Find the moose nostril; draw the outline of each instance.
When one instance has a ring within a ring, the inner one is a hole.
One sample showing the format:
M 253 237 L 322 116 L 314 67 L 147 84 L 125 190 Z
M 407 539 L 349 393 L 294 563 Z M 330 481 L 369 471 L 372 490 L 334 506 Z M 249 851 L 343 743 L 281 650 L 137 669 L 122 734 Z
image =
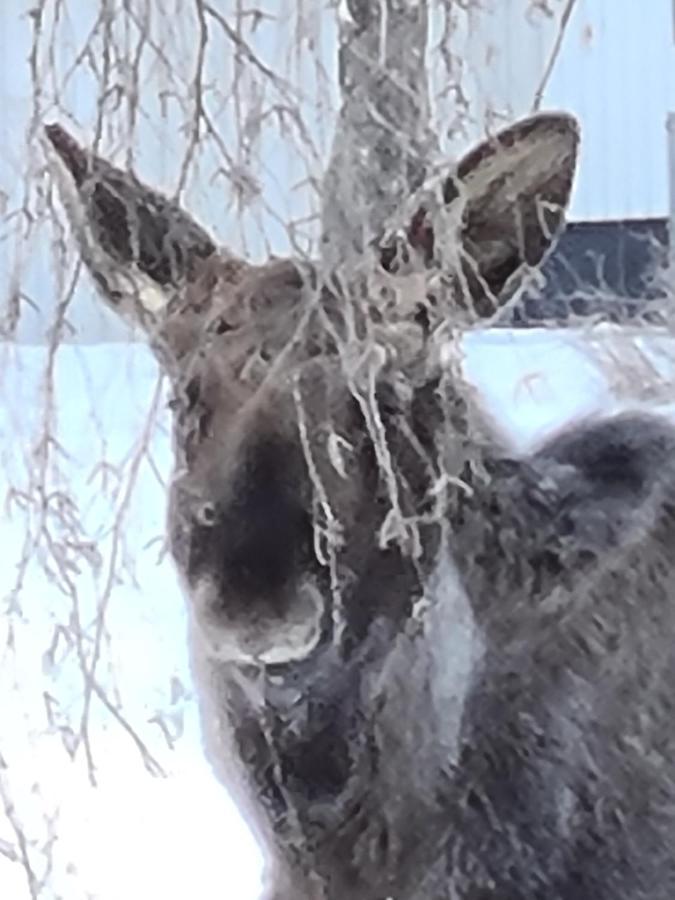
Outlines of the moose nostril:
M 216 506 L 212 503 L 209 502 L 205 503 L 198 509 L 196 517 L 199 523 L 200 524 L 207 527 L 212 527 L 216 524 L 217 518 L 217 511 Z
M 227 322 L 225 318 L 219 315 L 211 324 L 209 327 L 210 331 L 218 335 L 222 335 L 233 330 L 234 326 Z

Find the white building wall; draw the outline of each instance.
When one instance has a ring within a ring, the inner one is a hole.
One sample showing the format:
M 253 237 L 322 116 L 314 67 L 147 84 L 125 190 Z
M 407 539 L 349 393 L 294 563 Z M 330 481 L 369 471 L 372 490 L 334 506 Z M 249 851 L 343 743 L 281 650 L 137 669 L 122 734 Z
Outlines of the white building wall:
M 675 48 L 673 0 L 575 0 L 543 98 L 542 108 L 571 110 L 579 119 L 583 130 L 578 178 L 571 210 L 571 218 L 592 219 L 667 216 L 669 209 L 669 187 L 666 122 L 668 113 L 675 110 Z M 568 0 L 551 0 L 543 5 L 524 0 L 492 0 L 473 11 L 458 13 L 458 24 L 453 51 L 465 59 L 464 85 L 477 119 L 468 137 L 474 137 L 496 112 L 514 117 L 530 110 L 553 49 Z M 540 11 L 545 6 L 551 14 Z
M 451 26 L 443 32 L 447 17 L 441 13 L 433 21 L 434 40 L 441 46 L 450 38 L 449 44 L 461 88 L 461 94 L 467 101 L 467 115 L 462 117 L 463 130 L 448 145 L 452 152 L 460 152 L 490 129 L 530 112 L 555 48 L 567 0 L 550 0 L 546 12 L 530 0 L 482 0 L 482 2 L 463 6 L 452 4 Z M 456 114 L 462 115 L 461 105 L 458 109 L 454 94 L 442 99 L 447 90 L 447 75 L 442 52 L 430 53 L 435 94 L 439 99 L 439 123 L 451 122 Z
M 669 111 L 675 110 L 675 49 L 672 0 L 580 0 L 572 17 L 559 62 L 553 74 L 547 95 L 548 104 L 571 108 L 580 117 L 583 137 L 580 171 L 572 211 L 576 218 L 599 219 L 603 218 L 665 216 L 669 208 L 669 184 L 666 122 Z

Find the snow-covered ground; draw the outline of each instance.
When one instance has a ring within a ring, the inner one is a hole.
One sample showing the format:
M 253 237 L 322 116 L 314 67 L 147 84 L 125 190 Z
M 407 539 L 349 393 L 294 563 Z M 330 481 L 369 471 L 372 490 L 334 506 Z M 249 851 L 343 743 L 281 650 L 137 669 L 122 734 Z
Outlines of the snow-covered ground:
M 28 842 L 26 850 L 38 879 L 45 874 L 46 859 L 39 847 L 50 844 L 52 867 L 43 897 L 143 900 L 198 897 L 202 900 L 254 900 L 259 889 L 260 856 L 237 812 L 202 760 L 185 648 L 183 603 L 162 545 L 167 477 L 172 465 L 166 399 L 153 361 L 144 346 L 120 343 L 90 346 L 63 345 L 54 364 L 55 423 L 45 423 L 45 348 L 6 346 L 0 355 L 0 386 L 4 402 L 0 411 L 0 497 L 15 489 L 0 518 L 0 535 L 6 563 L 0 573 L 0 596 L 7 597 L 9 615 L 0 615 L 0 789 L 0 896 L 12 900 L 30 897 L 24 871 L 12 857 L 22 853 L 15 826 L 21 825 Z M 668 413 L 675 382 L 675 343 L 665 335 L 639 339 L 604 329 L 589 334 L 545 330 L 474 332 L 465 339 L 466 369 L 504 433 L 523 451 L 569 420 L 629 406 L 661 404 Z M 47 528 L 60 569 L 50 580 L 35 562 L 23 573 L 23 590 L 12 595 L 24 553 L 27 516 L 35 531 L 37 513 L 24 509 L 20 492 L 40 476 L 40 437 L 47 424 L 60 443 L 51 445 L 50 510 Z M 90 785 L 82 740 L 72 762 L 70 755 L 81 731 L 83 694 L 82 657 L 99 659 L 93 676 L 95 686 L 86 720 L 98 786 Z M 81 646 L 67 638 L 77 620 L 84 634 Z M 161 766 L 167 777 L 149 775 L 142 758 L 145 750 L 147 766 Z M 102 597 L 105 610 L 103 627 L 95 623 Z M 87 549 L 87 540 L 97 547 L 100 559 Z

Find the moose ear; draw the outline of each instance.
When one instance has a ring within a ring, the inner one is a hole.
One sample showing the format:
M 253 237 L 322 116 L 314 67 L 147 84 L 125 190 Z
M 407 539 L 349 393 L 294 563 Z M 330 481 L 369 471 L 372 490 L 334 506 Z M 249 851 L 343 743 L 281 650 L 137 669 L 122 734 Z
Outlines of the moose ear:
M 55 153 L 60 194 L 83 258 L 105 298 L 119 311 L 147 321 L 147 316 L 159 313 L 168 301 L 172 290 L 195 278 L 200 270 L 200 262 L 216 253 L 216 247 L 209 234 L 176 203 L 140 182 L 132 173 L 122 171 L 80 146 L 60 124 L 46 125 L 45 133 L 51 148 Z
M 462 213 L 458 237 L 461 244 L 461 271 L 456 298 L 458 305 L 470 308 L 481 318 L 492 315 L 498 307 L 500 295 L 511 277 L 524 265 L 537 266 L 554 243 L 562 227 L 573 184 L 579 139 L 577 120 L 567 114 L 545 113 L 524 119 L 478 145 L 461 159 L 454 172 L 443 184 L 443 200 L 446 206 L 460 202 Z M 438 224 L 433 222 L 424 207 L 419 207 L 406 232 L 409 244 L 420 252 L 428 264 L 434 259 Z M 395 248 L 384 247 L 382 251 L 382 266 L 390 271 L 396 256 Z
M 444 199 L 449 203 L 459 194 L 465 198 L 461 235 L 465 260 L 464 271 L 472 296 L 474 308 L 479 315 L 488 315 L 495 311 L 494 302 L 510 279 L 523 265 L 538 266 L 554 242 L 562 227 L 573 184 L 579 140 L 579 127 L 573 116 L 557 113 L 543 113 L 524 119 L 477 146 L 460 160 L 455 173 L 444 184 Z

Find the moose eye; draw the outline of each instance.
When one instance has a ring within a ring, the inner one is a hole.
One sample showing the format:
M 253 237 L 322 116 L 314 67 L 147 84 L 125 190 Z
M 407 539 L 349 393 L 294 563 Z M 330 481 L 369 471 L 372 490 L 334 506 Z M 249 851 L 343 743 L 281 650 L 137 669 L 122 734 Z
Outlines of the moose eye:
M 207 527 L 212 527 L 215 525 L 217 518 L 217 510 L 215 504 L 207 502 L 201 505 L 197 510 L 195 518 L 200 525 Z
M 209 331 L 218 335 L 223 335 L 233 330 L 234 326 L 226 321 L 226 319 L 222 316 L 217 316 L 210 324 L 208 328 Z

